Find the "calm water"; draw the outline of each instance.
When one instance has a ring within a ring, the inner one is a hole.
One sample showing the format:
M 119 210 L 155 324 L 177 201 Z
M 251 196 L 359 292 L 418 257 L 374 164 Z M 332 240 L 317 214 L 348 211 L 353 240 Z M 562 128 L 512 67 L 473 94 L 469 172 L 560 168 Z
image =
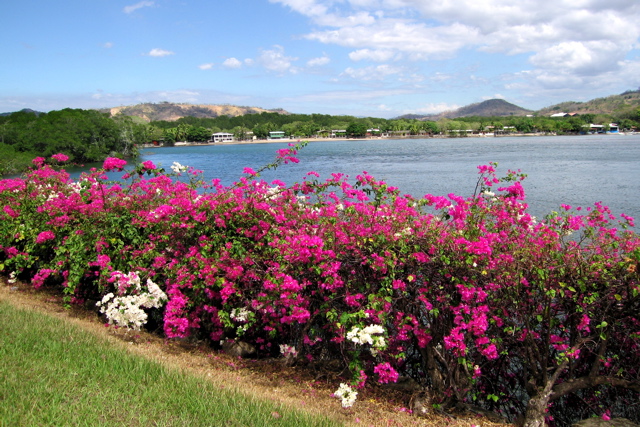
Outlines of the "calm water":
M 357 174 L 365 171 L 406 193 L 419 197 L 425 194 L 444 195 L 451 193 L 466 196 L 473 194 L 477 178 L 477 166 L 491 161 L 499 163 L 499 177 L 508 169 L 520 169 L 528 175 L 524 185 L 531 213 L 539 217 L 559 208 L 560 203 L 586 207 L 600 201 L 607 205 L 616 213 L 624 213 L 640 220 L 640 134 L 591 136 L 482 138 L 342 141 L 324 141 L 312 142 L 299 153 L 300 164 L 283 165 L 277 170 L 262 174 L 267 181 L 278 179 L 290 184 L 302 180 L 307 171 L 316 171 L 325 179 L 334 171 L 352 176 L 351 183 Z M 220 178 L 226 185 L 236 181 L 241 175 L 244 167 L 257 168 L 274 160 L 276 149 L 286 147 L 286 143 L 187 147 L 164 147 L 143 150 L 143 160 L 151 160 L 167 169 L 174 161 L 203 170 L 205 179 Z

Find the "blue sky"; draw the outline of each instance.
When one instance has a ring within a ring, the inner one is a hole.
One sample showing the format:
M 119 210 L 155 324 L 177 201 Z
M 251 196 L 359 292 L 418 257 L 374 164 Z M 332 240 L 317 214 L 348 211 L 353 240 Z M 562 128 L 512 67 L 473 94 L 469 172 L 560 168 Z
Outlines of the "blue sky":
M 296 113 L 342 114 L 391 118 L 407 113 L 424 114 L 436 113 L 499 97 L 525 108 L 537 109 L 567 100 L 582 101 L 640 88 L 640 0 L 129 0 L 2 1 L 0 33 L 0 113 L 29 108 L 45 112 L 64 108 L 99 108 L 161 101 L 280 108 Z

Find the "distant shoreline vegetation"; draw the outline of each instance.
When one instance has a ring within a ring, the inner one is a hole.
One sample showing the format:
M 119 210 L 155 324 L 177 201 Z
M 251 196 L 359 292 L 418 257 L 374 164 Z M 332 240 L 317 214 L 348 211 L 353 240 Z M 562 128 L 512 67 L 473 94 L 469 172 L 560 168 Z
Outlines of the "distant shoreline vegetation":
M 137 146 L 145 143 L 149 139 L 148 126 L 137 123 L 130 117 L 111 117 L 95 110 L 65 109 L 46 113 L 23 111 L 0 117 L 0 175 L 4 176 L 22 172 L 31 165 L 31 159 L 38 156 L 48 157 L 61 151 L 70 157 L 70 162 L 81 164 L 101 161 L 108 156 L 137 157 Z
M 60 151 L 70 156 L 70 161 L 78 164 L 99 162 L 108 157 L 137 157 L 137 147 L 152 145 L 173 145 L 180 142 L 199 143 L 212 142 L 214 133 L 226 133 L 235 142 L 268 140 L 275 132 L 282 139 L 357 138 L 465 137 L 470 136 L 538 134 L 554 135 L 607 132 L 615 125 L 619 131 L 636 131 L 640 126 L 640 92 L 631 92 L 606 98 L 614 105 L 620 100 L 622 106 L 610 109 L 614 114 L 573 113 L 559 114 L 557 110 L 563 107 L 585 108 L 586 103 L 566 103 L 540 111 L 537 115 L 523 115 L 526 110 L 502 100 L 492 100 L 466 107 L 457 111 L 480 114 L 466 117 L 446 118 L 455 112 L 444 113 L 436 120 L 428 120 L 424 117 L 408 116 L 393 119 L 315 114 L 290 114 L 283 110 L 261 111 L 237 107 L 233 111 L 250 113 L 236 116 L 222 115 L 215 117 L 182 117 L 174 121 L 165 120 L 147 121 L 149 117 L 156 117 L 151 112 L 142 117 L 125 115 L 127 106 L 117 114 L 95 110 L 67 109 L 47 113 L 25 110 L 0 116 L 0 177 L 20 173 L 31 167 L 30 160 L 38 156 L 48 157 Z M 173 106 L 182 110 L 184 106 L 167 103 L 143 105 L 149 108 L 156 107 L 166 109 Z M 487 117 L 483 113 L 501 114 Z

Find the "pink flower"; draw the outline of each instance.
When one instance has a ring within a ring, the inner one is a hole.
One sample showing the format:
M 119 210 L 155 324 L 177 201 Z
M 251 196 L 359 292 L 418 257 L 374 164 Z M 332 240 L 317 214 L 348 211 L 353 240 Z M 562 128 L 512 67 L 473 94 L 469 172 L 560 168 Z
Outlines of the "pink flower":
M 151 170 L 156 169 L 156 165 L 151 161 L 150 160 L 143 162 L 142 165 L 145 169 Z
M 401 291 L 405 291 L 406 289 L 406 285 L 403 281 L 399 280 L 395 279 L 397 280 L 393 280 L 392 285 L 393 289 L 396 289 Z
M 588 326 L 590 323 L 590 318 L 585 314 L 583 314 L 583 315 L 580 322 L 578 326 L 578 330 L 581 331 L 588 333 L 590 332 L 590 328 Z
M 37 244 L 46 242 L 46 241 L 54 239 L 55 237 L 54 233 L 51 231 L 46 231 L 39 233 L 36 239 Z
M 65 162 L 69 160 L 69 158 L 67 155 L 60 153 L 56 154 L 51 156 L 52 158 L 53 159 L 60 162 Z
M 46 158 L 41 157 L 37 157 L 33 159 L 32 162 L 34 165 L 40 167 L 44 165 L 45 159 Z
M 253 169 L 249 167 L 245 167 L 243 170 L 243 173 L 251 175 L 256 175 L 257 173 Z
M 417 252 L 412 254 L 412 255 L 418 262 L 422 262 L 425 263 L 429 261 L 429 259 L 427 255 L 423 252 Z
M 122 171 L 124 167 L 127 163 L 125 160 L 117 158 L 111 157 L 107 157 L 104 162 L 103 165 L 103 169 L 106 171 L 110 171 L 116 169 L 119 171 Z
M 380 384 L 393 383 L 397 382 L 399 375 L 387 361 L 374 367 L 374 373 L 378 374 L 379 378 L 378 380 Z

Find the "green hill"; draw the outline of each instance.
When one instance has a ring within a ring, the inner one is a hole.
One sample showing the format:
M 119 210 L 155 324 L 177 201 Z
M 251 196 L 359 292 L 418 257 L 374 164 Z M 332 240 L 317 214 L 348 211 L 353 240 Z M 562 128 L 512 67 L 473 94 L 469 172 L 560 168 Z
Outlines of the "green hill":
M 640 89 L 633 91 L 627 91 L 619 95 L 613 95 L 584 102 L 576 102 L 570 101 L 557 104 L 542 109 L 537 112 L 538 115 L 549 115 L 560 112 L 584 114 L 605 114 L 617 117 L 628 117 L 636 115 L 640 105 Z
M 436 121 L 444 118 L 453 119 L 463 117 L 497 117 L 524 116 L 529 114 L 533 114 L 533 111 L 525 109 L 501 99 L 493 99 L 482 102 L 471 104 L 452 111 L 447 111 L 437 114 L 424 116 L 413 114 L 405 115 L 398 118 L 407 119 L 429 120 Z

